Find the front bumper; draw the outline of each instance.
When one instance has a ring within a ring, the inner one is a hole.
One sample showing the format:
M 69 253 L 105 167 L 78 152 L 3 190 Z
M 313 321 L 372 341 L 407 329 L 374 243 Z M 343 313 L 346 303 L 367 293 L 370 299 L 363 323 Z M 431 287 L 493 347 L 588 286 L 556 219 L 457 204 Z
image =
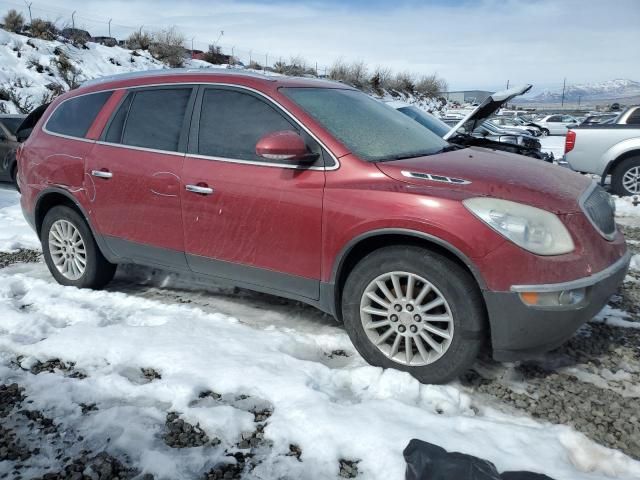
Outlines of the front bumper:
M 569 282 L 546 285 L 534 285 L 513 287 L 511 292 L 497 292 L 487 291 L 483 292 L 490 322 L 493 357 L 499 361 L 512 361 L 525 359 L 558 347 L 571 337 L 579 327 L 598 313 L 616 291 L 624 279 L 630 262 L 631 254 L 627 252 L 621 258 L 605 270 L 584 278 Z M 577 304 L 559 307 L 542 307 L 528 306 L 522 301 L 518 292 L 527 291 L 556 292 L 584 288 L 586 292 L 584 299 Z

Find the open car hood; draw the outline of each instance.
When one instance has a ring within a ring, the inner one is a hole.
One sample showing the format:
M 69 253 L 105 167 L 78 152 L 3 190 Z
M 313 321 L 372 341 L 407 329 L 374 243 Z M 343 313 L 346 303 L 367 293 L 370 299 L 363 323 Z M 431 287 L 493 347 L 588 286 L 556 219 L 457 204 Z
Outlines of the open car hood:
M 533 86 L 529 84 L 527 85 L 498 92 L 489 96 L 450 130 L 443 138 L 447 140 L 454 135 L 459 129 L 464 127 L 466 132 L 473 132 L 477 126 L 481 124 L 491 116 L 504 104 L 508 102 L 515 97 L 527 93 Z

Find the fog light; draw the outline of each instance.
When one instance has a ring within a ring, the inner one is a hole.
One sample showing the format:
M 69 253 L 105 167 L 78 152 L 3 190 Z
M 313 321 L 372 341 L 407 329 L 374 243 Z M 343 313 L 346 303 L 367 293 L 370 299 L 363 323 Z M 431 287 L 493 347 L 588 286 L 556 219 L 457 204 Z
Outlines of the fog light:
M 551 292 L 520 292 L 519 294 L 521 299 L 525 305 L 543 307 L 558 307 L 575 305 L 580 303 L 584 300 L 586 291 L 583 287 L 578 289 L 566 290 Z

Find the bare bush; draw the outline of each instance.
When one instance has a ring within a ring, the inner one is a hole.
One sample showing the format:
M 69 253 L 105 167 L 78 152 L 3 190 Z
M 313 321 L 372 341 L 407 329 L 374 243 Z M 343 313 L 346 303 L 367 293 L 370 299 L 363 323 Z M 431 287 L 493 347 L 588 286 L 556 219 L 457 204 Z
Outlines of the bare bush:
M 185 57 L 185 50 L 184 46 L 185 38 L 183 34 L 177 30 L 175 26 L 159 31 L 153 33 L 153 41 L 149 49 L 150 53 L 157 59 L 173 68 L 179 67 L 183 66 Z
M 264 68 L 259 63 L 254 60 L 251 60 L 247 68 L 257 70 L 261 70 Z
M 13 103 L 19 113 L 26 114 L 30 113 L 34 106 L 31 96 L 20 92 L 14 85 L 0 87 L 0 99 Z
M 30 26 L 30 31 L 32 36 L 45 40 L 54 40 L 58 34 L 58 30 L 52 22 L 44 20 L 39 18 L 32 19 Z
M 136 50 L 138 49 L 143 50 L 149 50 L 150 47 L 153 41 L 152 35 L 150 33 L 142 31 L 142 28 L 129 36 L 127 40 L 127 45 L 129 49 Z
M 328 77 L 333 80 L 340 81 L 347 83 L 347 80 L 349 72 L 349 68 L 347 63 L 342 59 L 337 59 L 329 69 Z
M 340 59 L 339 58 L 332 66 L 329 71 L 329 78 L 346 83 L 357 88 L 364 88 L 369 87 L 370 83 L 368 68 L 364 62 L 360 61 L 359 62 L 347 63 Z
M 72 63 L 69 57 L 62 51 L 59 55 L 52 60 L 53 65 L 58 72 L 60 76 L 70 89 L 76 89 L 80 84 L 80 78 L 82 71 Z
M 24 19 L 23 15 L 16 10 L 11 8 L 3 18 L 4 29 L 8 31 L 16 33 L 20 33 L 24 25 Z
M 227 63 L 227 58 L 221 51 L 220 47 L 213 45 L 209 45 L 208 50 L 203 56 L 203 60 L 209 63 L 218 65 Z
M 272 70 L 277 73 L 293 76 L 314 75 L 316 74 L 315 70 L 307 64 L 306 60 L 299 56 L 294 56 L 290 58 L 289 62 L 284 61 L 282 59 L 275 63 Z
M 38 59 L 35 57 L 29 57 L 26 63 L 28 69 L 29 68 L 33 68 L 39 73 L 43 73 L 44 71 L 44 66 L 40 64 Z
M 437 76 L 437 74 L 433 74 L 429 75 L 424 75 L 419 78 L 415 83 L 415 88 L 416 92 L 429 97 L 435 97 L 439 94 L 447 89 L 447 85 L 445 81 Z
M 4 102 L 0 102 L 0 114 L 7 114 L 9 113 L 7 108 Z

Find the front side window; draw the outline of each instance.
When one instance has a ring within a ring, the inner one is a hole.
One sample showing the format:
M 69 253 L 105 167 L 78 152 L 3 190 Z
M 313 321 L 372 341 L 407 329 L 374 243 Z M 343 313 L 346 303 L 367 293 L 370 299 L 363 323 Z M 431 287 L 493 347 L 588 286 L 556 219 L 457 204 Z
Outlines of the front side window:
M 106 137 L 109 142 L 118 143 L 119 128 L 123 128 L 120 143 L 127 145 L 166 151 L 178 151 L 181 134 L 189 100 L 192 92 L 192 87 L 186 88 L 160 88 L 133 92 L 129 105 L 126 99 L 116 114 L 113 118 Z
M 260 138 L 269 133 L 287 130 L 296 131 L 293 125 L 285 117 L 266 102 L 250 94 L 228 89 L 206 89 L 203 93 L 199 124 L 197 153 L 202 155 L 225 158 L 265 162 L 264 158 L 257 156 L 255 151 L 256 145 Z
M 73 137 L 84 138 L 95 119 L 97 115 L 113 92 L 111 91 L 100 92 L 74 97 L 61 103 L 52 114 L 48 120 L 45 128 L 50 132 L 56 133 Z
M 284 88 L 280 90 L 312 116 L 337 139 L 358 156 L 364 160 L 373 162 L 415 157 L 437 153 L 447 147 L 448 143 L 426 128 L 407 116 L 359 91 L 348 89 L 326 88 Z

